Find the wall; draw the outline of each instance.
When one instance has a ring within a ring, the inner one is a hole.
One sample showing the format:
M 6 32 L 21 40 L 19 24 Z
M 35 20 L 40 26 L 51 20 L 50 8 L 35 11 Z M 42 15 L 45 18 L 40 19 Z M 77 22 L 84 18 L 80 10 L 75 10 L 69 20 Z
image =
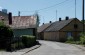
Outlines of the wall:
M 66 41 L 67 37 L 67 32 L 59 32 L 59 41 L 63 42 Z
M 41 32 L 39 33 L 38 34 L 38 39 L 43 40 L 44 40 L 44 34 L 45 33 Z
M 80 21 L 76 19 L 77 20 L 74 20 L 66 26 L 59 31 L 59 35 L 61 39 L 62 41 L 62 39 L 65 40 L 67 39 L 67 34 L 68 32 L 72 32 L 72 37 L 76 40 L 78 40 L 80 35 L 79 35 L 83 30 L 83 25 Z M 74 24 L 77 24 L 78 26 L 79 27 L 75 29 L 74 26 Z
M 17 36 L 26 35 L 33 35 L 33 29 L 14 29 L 13 32 L 14 32 L 14 36 L 19 37 Z
M 47 40 L 55 41 L 59 41 L 59 32 L 44 32 L 44 39 Z
M 83 25 L 80 21 L 76 19 L 77 20 L 74 20 L 66 26 L 59 31 L 83 31 Z M 76 29 L 74 29 L 74 24 L 77 24 L 78 26 L 78 28 Z

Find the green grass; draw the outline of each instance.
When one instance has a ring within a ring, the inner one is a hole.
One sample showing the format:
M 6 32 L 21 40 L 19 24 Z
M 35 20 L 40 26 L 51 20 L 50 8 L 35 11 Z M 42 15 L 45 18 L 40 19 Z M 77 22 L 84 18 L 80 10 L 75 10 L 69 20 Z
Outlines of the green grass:
M 5 51 L 5 49 L 0 49 L 0 51 Z

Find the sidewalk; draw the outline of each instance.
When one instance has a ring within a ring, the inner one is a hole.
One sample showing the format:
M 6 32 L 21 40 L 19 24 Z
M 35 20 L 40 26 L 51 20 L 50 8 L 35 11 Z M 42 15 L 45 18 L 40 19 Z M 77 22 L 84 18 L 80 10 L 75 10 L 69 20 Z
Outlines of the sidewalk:
M 24 54 L 29 52 L 40 47 L 40 45 L 36 45 L 30 48 L 27 48 L 15 51 L 16 52 L 10 52 L 0 51 L 0 55 L 24 55 Z
M 0 55 L 21 55 L 25 52 L 0 52 Z
M 26 48 L 21 50 L 15 51 L 18 52 L 25 52 L 21 55 L 23 55 L 31 51 L 40 47 L 42 45 L 36 45 L 30 48 Z

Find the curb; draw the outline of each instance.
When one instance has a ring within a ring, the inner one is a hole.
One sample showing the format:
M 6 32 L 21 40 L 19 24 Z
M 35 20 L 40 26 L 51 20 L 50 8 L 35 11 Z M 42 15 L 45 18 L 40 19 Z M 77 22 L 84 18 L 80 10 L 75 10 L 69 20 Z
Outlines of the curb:
M 24 53 L 20 55 L 23 55 L 27 53 L 40 47 L 42 45 L 38 45 L 34 46 L 30 49 Z

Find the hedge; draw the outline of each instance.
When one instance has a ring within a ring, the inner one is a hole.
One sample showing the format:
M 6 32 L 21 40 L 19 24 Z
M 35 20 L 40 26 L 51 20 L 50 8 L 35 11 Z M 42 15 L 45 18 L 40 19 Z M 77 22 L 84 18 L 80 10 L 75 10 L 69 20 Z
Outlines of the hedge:
M 4 48 L 2 49 L 8 48 L 7 45 L 9 45 L 11 41 L 10 41 L 13 37 L 13 32 L 11 28 L 6 26 L 7 25 L 0 25 L 0 48 Z
M 23 43 L 25 47 L 30 47 L 36 44 L 36 40 L 35 36 L 27 35 L 23 35 L 21 36 L 22 40 L 22 44 Z

